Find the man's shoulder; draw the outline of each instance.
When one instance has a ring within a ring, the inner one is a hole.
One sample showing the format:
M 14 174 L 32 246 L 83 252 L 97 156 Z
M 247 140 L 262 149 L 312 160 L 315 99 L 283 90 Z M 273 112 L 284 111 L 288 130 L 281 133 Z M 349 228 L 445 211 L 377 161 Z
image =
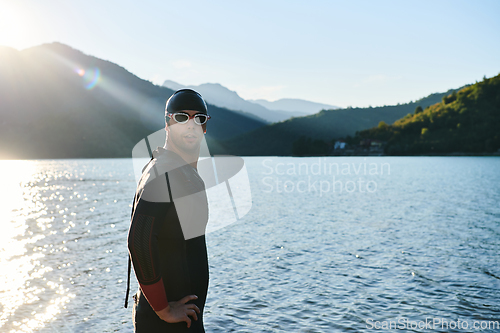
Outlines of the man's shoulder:
M 139 199 L 151 202 L 170 202 L 170 196 L 166 179 L 165 174 L 157 174 L 151 170 L 145 170 L 138 185 L 136 193 Z
M 170 154 L 164 150 L 161 154 L 153 154 L 153 158 L 149 162 L 143 169 L 143 172 L 137 187 L 137 194 L 140 199 L 152 202 L 171 202 L 166 174 L 176 170 L 179 166 L 179 162 Z
M 153 157 L 145 167 L 137 188 L 137 194 L 144 200 L 155 202 L 169 202 L 174 199 L 182 197 L 205 190 L 203 182 L 194 170 L 194 168 L 185 162 L 179 155 L 174 152 L 161 148 L 153 151 Z
M 170 171 L 181 168 L 187 164 L 179 155 L 174 152 L 165 149 L 161 147 L 157 147 L 157 149 L 152 152 L 152 157 L 150 161 L 144 166 L 142 170 L 143 176 L 146 176 L 150 174 L 163 174 Z

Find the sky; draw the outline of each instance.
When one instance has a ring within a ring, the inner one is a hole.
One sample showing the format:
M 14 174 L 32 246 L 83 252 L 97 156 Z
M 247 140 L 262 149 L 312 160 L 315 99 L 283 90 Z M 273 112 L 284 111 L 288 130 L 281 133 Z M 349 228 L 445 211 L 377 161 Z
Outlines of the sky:
M 500 1 L 298 1 L 292 0 L 280 1 L 152 1 L 46 0 L 40 1 L 0 0 L 0 44 L 21 50 L 46 43 L 61 42 L 90 55 L 116 63 L 139 77 L 160 85 L 167 79 L 186 85 L 218 83 L 236 92 L 245 99 L 262 99 L 298 98 L 343 107 L 360 107 L 390 105 L 413 101 L 435 92 L 442 92 L 500 74 Z

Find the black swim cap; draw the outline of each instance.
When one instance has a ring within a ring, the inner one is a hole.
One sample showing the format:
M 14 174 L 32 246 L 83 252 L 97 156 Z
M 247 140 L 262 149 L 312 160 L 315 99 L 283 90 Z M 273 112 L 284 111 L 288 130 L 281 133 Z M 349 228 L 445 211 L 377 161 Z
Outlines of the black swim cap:
M 166 113 L 173 113 L 182 111 L 186 110 L 190 110 L 197 111 L 202 113 L 207 114 L 207 106 L 202 96 L 197 92 L 191 89 L 179 89 L 170 97 L 166 103 Z

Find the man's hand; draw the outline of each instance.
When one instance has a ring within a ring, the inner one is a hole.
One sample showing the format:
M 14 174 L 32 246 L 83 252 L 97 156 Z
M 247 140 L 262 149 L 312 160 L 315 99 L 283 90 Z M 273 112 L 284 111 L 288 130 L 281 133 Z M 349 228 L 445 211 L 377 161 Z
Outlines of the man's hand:
M 190 328 L 191 324 L 191 320 L 189 316 L 193 317 L 194 320 L 197 320 L 197 313 L 201 313 L 199 309 L 195 304 L 184 304 L 189 301 L 199 298 L 195 295 L 188 295 L 178 301 L 171 301 L 168 306 L 164 309 L 159 311 L 155 311 L 158 316 L 163 320 L 169 323 L 175 323 L 183 321 L 187 323 L 187 327 Z

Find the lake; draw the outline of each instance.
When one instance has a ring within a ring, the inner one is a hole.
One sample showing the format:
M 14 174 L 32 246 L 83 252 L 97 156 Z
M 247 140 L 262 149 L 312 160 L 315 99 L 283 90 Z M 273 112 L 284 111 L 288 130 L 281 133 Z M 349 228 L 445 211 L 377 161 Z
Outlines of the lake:
M 432 331 L 461 332 L 479 330 L 486 332 L 499 331 L 500 319 L 500 157 L 244 157 L 251 191 L 252 208 L 235 222 L 206 234 L 210 268 L 210 282 L 205 313 L 206 332 L 355 332 L 367 330 L 385 331 L 397 327 L 405 331 Z M 0 255 L 0 331 L 7 332 L 132 332 L 131 308 L 123 308 L 127 277 L 127 239 L 131 206 L 136 184 L 131 159 L 82 159 L 73 160 L 0 161 L 2 172 Z M 138 288 L 132 275 L 132 293 Z

